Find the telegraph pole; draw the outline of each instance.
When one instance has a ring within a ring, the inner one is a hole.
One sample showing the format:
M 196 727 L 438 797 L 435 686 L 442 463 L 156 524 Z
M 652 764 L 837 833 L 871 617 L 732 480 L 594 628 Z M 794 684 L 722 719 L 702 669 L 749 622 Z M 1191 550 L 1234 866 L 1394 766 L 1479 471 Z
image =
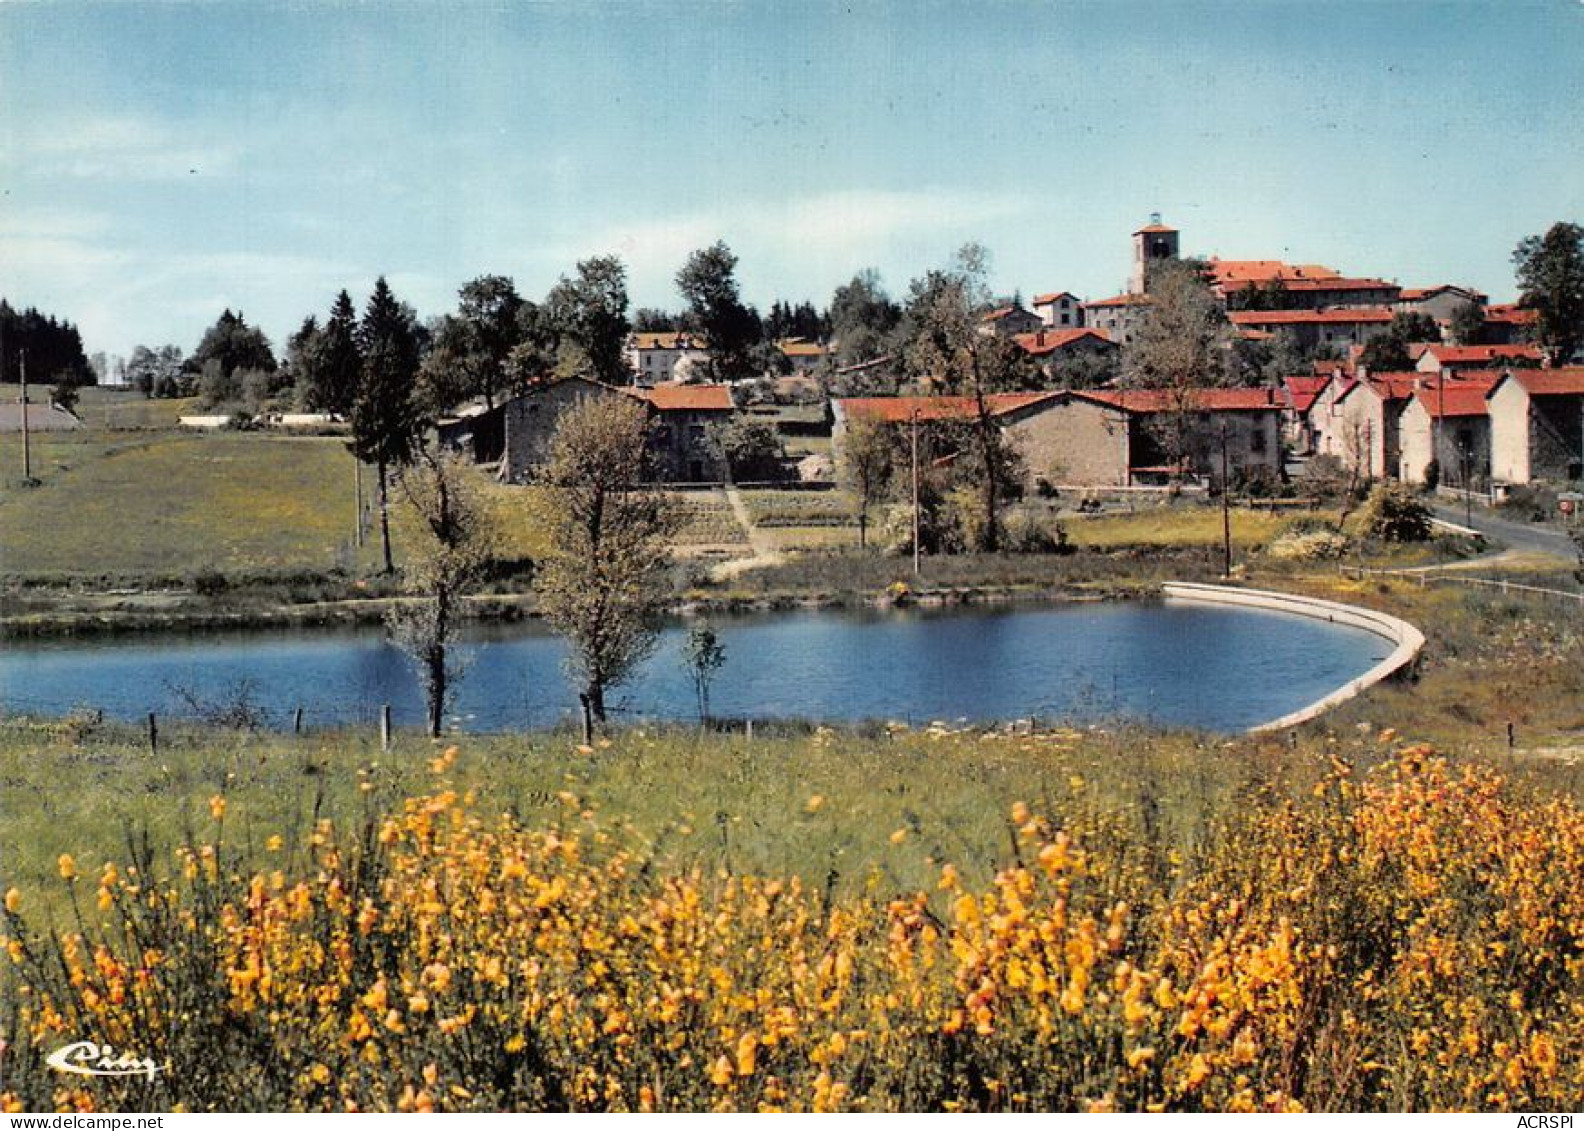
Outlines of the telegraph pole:
M 1223 577 L 1230 578 L 1232 570 L 1232 550 L 1230 516 L 1230 485 L 1228 467 L 1228 444 L 1226 420 L 1224 414 L 1220 421 L 1221 486 L 1224 564 Z
M 917 577 L 921 574 L 920 515 L 920 489 L 918 447 L 918 434 L 919 414 L 916 403 L 910 414 L 911 428 L 911 479 L 912 513 L 913 575 Z
M 28 482 L 32 480 L 31 467 L 28 393 L 26 363 L 26 350 L 19 350 L 20 375 L 21 423 L 24 480 Z

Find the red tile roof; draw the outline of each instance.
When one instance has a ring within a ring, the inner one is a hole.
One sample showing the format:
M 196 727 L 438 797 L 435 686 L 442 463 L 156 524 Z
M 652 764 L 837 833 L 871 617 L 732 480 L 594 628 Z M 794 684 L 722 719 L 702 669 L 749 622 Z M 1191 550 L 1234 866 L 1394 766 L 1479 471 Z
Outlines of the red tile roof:
M 695 385 L 661 384 L 648 389 L 636 390 L 636 394 L 662 412 L 673 411 L 732 411 L 734 407 L 730 387 L 723 385 Z
M 1298 413 L 1306 413 L 1325 386 L 1332 379 L 1328 374 L 1315 376 L 1290 376 L 1283 379 L 1283 390 L 1291 407 Z
M 1414 397 L 1426 410 L 1432 419 L 1484 416 L 1488 414 L 1487 394 L 1491 386 L 1480 383 L 1466 383 L 1448 382 L 1444 390 L 1439 387 L 1420 389 Z
M 1365 278 L 1326 277 L 1318 278 L 1301 277 L 1280 280 L 1285 290 L 1297 293 L 1339 291 L 1379 290 L 1398 291 L 1397 285 L 1384 280 Z M 1235 291 L 1251 288 L 1267 280 L 1247 278 L 1228 279 L 1222 286 L 1224 290 Z
M 1034 305 L 1044 305 L 1053 303 L 1060 299 L 1065 297 L 1077 300 L 1077 296 L 1070 292 L 1065 291 L 1061 292 L 1055 292 L 1039 295 L 1032 300 Z
M 823 357 L 828 352 L 825 346 L 812 342 L 787 340 L 777 343 L 778 350 L 784 355 L 790 357 L 802 356 L 807 357 Z
M 978 412 L 976 397 L 971 396 L 895 396 L 889 397 L 845 398 L 836 400 L 847 417 L 878 420 L 887 423 L 908 423 L 916 412 L 920 421 L 959 420 L 975 419 Z M 1054 392 L 987 394 L 987 406 L 992 416 L 1001 416 L 1062 395 Z
M 1212 283 L 1224 286 L 1234 280 L 1268 282 L 1275 280 L 1289 281 L 1300 279 L 1327 279 L 1340 277 L 1339 273 L 1331 268 L 1316 264 L 1293 265 L 1280 260 L 1224 260 L 1213 257 L 1208 261 Z
M 1070 396 L 1098 402 L 1129 412 L 1145 414 L 1186 408 L 1190 411 L 1249 411 L 1274 410 L 1281 407 L 1270 387 L 1253 388 L 1208 388 L 1188 392 L 1180 401 L 1174 391 L 1157 389 L 1117 390 L 1073 390 Z
M 632 346 L 638 350 L 661 349 L 666 350 L 689 349 L 703 349 L 707 348 L 702 337 L 683 331 L 667 331 L 663 332 L 637 332 L 632 335 Z
M 1486 322 L 1502 322 L 1520 325 L 1529 325 L 1538 322 L 1538 311 L 1522 307 L 1517 304 L 1496 304 L 1485 307 L 1485 318 Z
M 1157 233 L 1166 234 L 1179 232 L 1176 228 L 1171 226 L 1159 223 L 1153 223 L 1135 231 L 1133 234 L 1152 234 Z
M 1244 311 L 1231 312 L 1228 317 L 1234 324 L 1242 326 L 1282 325 L 1316 323 L 1332 324 L 1341 323 L 1368 323 L 1390 322 L 1394 316 L 1391 311 L 1381 307 L 1316 310 Z
M 1083 303 L 1084 308 L 1116 307 L 1148 304 L 1151 300 L 1145 294 L 1128 293 L 1109 298 Z
M 1514 380 L 1532 396 L 1569 395 L 1584 395 L 1584 366 L 1571 366 L 1548 369 L 1512 369 L 1504 375 Z
M 1473 364 L 1504 359 L 1523 359 L 1539 361 L 1543 356 L 1536 346 L 1519 344 L 1519 345 L 1452 346 L 1431 345 L 1425 350 L 1441 364 Z
M 1046 330 L 1015 335 L 1013 341 L 1032 356 L 1044 356 L 1089 339 L 1094 341 L 1085 344 L 1115 345 L 1111 338 L 1102 331 L 1092 328 L 1078 328 L 1074 329 Z

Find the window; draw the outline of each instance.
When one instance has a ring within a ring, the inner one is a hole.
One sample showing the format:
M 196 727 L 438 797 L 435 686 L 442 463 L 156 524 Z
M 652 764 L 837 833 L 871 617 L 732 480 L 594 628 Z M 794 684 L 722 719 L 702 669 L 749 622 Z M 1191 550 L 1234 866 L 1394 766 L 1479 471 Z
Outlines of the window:
M 1267 437 L 1264 427 L 1256 424 L 1250 438 L 1250 448 L 1253 453 L 1264 454 L 1267 450 Z

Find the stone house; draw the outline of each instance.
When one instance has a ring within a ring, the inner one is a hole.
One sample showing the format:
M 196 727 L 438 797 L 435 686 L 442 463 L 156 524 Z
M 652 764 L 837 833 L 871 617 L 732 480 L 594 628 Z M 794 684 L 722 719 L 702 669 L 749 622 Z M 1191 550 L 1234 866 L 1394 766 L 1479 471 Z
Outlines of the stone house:
M 1458 309 L 1472 302 L 1481 305 L 1485 303 L 1487 296 L 1470 288 L 1447 284 L 1432 287 L 1403 289 L 1394 304 L 1395 309 L 1401 312 L 1419 313 L 1429 316 L 1445 330 Z
M 1019 305 L 1015 304 L 994 309 L 981 317 L 978 329 L 982 335 L 1009 338 L 1041 329 L 1043 323 L 1040 317 Z
M 1380 279 L 1339 277 L 1315 278 L 1233 279 L 1221 285 L 1220 292 L 1229 300 L 1240 292 L 1257 286 L 1264 287 L 1276 285 L 1280 287 L 1280 304 L 1283 309 L 1310 310 L 1391 306 L 1397 299 L 1401 289 L 1395 284 Z
M 1082 301 L 1072 293 L 1063 291 L 1044 294 L 1035 297 L 1032 304 L 1033 310 L 1047 329 L 1068 329 L 1081 328 L 1084 324 L 1084 314 Z
M 1439 482 L 1466 489 L 1471 483 L 1487 483 L 1490 473 L 1491 435 L 1487 396 L 1499 375 L 1483 374 L 1462 380 L 1434 381 L 1415 391 L 1400 417 L 1400 479 L 1411 484 L 1424 484 L 1427 480 L 1427 469 L 1433 460 L 1439 464 Z
M 994 394 L 986 399 L 993 419 L 1022 455 L 1029 488 L 1043 481 L 1057 486 L 1125 487 L 1163 483 L 1170 473 L 1161 454 L 1160 426 L 1175 407 L 1167 395 L 1152 391 L 1077 390 L 1040 393 Z M 1198 391 L 1189 405 L 1189 473 L 1218 475 L 1221 425 L 1226 424 L 1229 469 L 1236 473 L 1281 474 L 1280 407 L 1268 389 L 1215 389 Z M 977 417 L 977 405 L 973 397 L 883 397 L 839 399 L 833 402 L 833 446 L 839 458 L 848 422 L 858 418 L 874 419 L 899 428 L 907 428 L 917 412 L 921 431 L 943 422 L 968 423 Z
M 688 385 L 668 384 L 637 391 L 652 408 L 654 419 L 651 441 L 651 452 L 657 477 L 665 481 L 695 483 L 720 482 L 725 478 L 725 468 L 711 434 L 712 428 L 730 420 L 735 408 L 730 388 L 724 385 Z
M 775 343 L 777 350 L 790 366 L 790 374 L 798 376 L 809 376 L 816 372 L 829 354 L 828 348 L 816 342 L 810 342 L 800 338 L 782 339 Z
M 1308 455 L 1315 450 L 1317 430 L 1310 414 L 1320 394 L 1332 379 L 1326 375 L 1303 374 L 1283 378 L 1279 393 L 1282 409 L 1282 433 L 1284 441 L 1295 454 Z
M 440 441 L 485 464 L 499 459 L 499 479 L 512 483 L 529 483 L 545 459 L 561 413 L 590 398 L 630 397 L 646 405 L 652 423 L 650 441 L 653 477 L 669 482 L 720 482 L 725 474 L 710 433 L 710 424 L 729 420 L 734 409 L 729 388 L 717 385 L 665 385 L 650 389 L 617 387 L 580 377 L 571 377 L 542 384 L 487 411 L 441 422 Z
M 1128 293 L 1083 304 L 1083 326 L 1103 332 L 1112 341 L 1124 346 L 1130 343 L 1144 309 L 1151 300 L 1143 293 Z
M 1485 307 L 1481 338 L 1484 344 L 1520 344 L 1531 340 L 1538 319 L 1538 311 L 1527 309 L 1514 304 L 1493 304 Z
M 1518 485 L 1538 480 L 1573 481 L 1584 477 L 1584 365 L 1549 369 L 1516 369 L 1507 371 L 1494 385 L 1486 396 L 1490 423 L 1491 475 L 1494 482 Z
M 1383 307 L 1359 307 L 1312 310 L 1235 311 L 1227 317 L 1238 330 L 1258 330 L 1273 334 L 1285 330 L 1292 334 L 1300 346 L 1310 350 L 1319 346 L 1346 347 L 1364 344 L 1383 333 L 1389 328 L 1393 317 L 1392 311 Z
M 1013 341 L 1041 366 L 1048 377 L 1054 376 L 1056 369 L 1062 361 L 1081 355 L 1114 355 L 1120 353 L 1120 347 L 1101 331 L 1089 328 L 1059 330 L 1041 330 L 1016 336 Z

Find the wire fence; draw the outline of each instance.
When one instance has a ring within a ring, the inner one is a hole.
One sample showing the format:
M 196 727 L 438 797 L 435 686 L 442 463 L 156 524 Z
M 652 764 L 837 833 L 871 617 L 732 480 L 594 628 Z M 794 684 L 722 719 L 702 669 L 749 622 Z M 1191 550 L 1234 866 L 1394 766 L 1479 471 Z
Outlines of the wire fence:
M 1584 603 L 1584 593 L 1561 590 L 1524 584 L 1504 579 L 1470 577 L 1452 573 L 1423 570 L 1385 569 L 1345 564 L 1340 564 L 1338 568 L 1340 574 L 1362 580 L 1369 576 L 1391 577 L 1412 581 L 1422 588 L 1435 584 L 1454 584 L 1497 591 L 1503 594 L 1533 595 L 1559 599 L 1576 605 Z

